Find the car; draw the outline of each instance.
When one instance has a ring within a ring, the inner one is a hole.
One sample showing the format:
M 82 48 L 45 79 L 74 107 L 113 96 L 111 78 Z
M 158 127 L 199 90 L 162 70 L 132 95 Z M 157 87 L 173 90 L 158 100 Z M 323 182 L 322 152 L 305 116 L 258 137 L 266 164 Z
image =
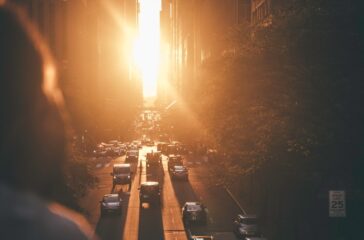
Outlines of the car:
M 150 140 L 146 143 L 147 144 L 145 145 L 150 147 L 155 145 L 154 141 Z
M 142 147 L 142 145 L 140 141 L 136 140 L 131 143 L 136 146 L 137 146 L 138 149 L 141 149 Z
M 113 178 L 113 187 L 118 184 L 129 184 L 129 188 L 131 184 L 131 174 L 132 174 L 131 170 L 131 166 L 129 163 L 125 163 L 121 164 L 118 163 L 113 165 L 113 171 L 111 174 L 111 175 Z
M 174 165 L 171 171 L 170 171 L 172 179 L 179 179 L 188 180 L 188 169 L 184 166 L 179 165 L 175 165 L 175 167 Z
M 143 203 L 156 204 L 160 204 L 161 202 L 160 193 L 161 195 L 159 182 L 151 181 L 146 181 L 148 182 L 143 182 L 138 189 L 139 189 L 140 193 L 139 191 L 140 206 L 141 208 Z
M 100 202 L 100 211 L 101 215 L 105 215 L 107 213 L 113 213 L 122 214 L 122 200 L 119 194 L 105 194 Z
M 168 144 L 164 142 L 161 142 L 157 144 L 157 151 L 159 151 L 163 152 L 165 147 L 168 145 Z
M 137 150 L 129 150 L 128 152 L 127 150 L 126 157 L 126 161 L 129 162 L 133 161 L 137 161 L 139 156 L 139 151 Z
M 146 158 L 146 165 L 147 167 L 158 166 L 158 167 L 161 166 L 162 160 L 162 156 L 161 152 L 157 151 L 158 152 L 153 152 L 147 153 Z
M 168 169 L 169 171 L 173 170 L 174 166 L 178 165 L 181 166 L 183 165 L 183 161 L 181 156 L 179 155 L 173 155 L 173 154 L 168 156 Z
M 166 151 L 166 155 L 177 154 L 178 154 L 178 146 L 174 144 L 171 144 L 167 145 L 166 149 L 165 153 Z
M 111 140 L 107 143 L 115 146 L 116 146 L 120 144 L 121 142 L 117 140 Z
M 104 145 L 102 144 L 98 144 L 100 145 L 97 145 L 93 152 L 93 155 L 96 157 L 102 157 L 106 156 L 107 150 L 106 152 Z
M 207 236 L 203 235 L 204 236 L 200 235 L 193 235 L 188 239 L 193 240 L 213 240 L 214 238 L 215 237 L 208 235 L 210 236 L 205 235 Z
M 207 222 L 207 215 L 206 208 L 202 203 L 198 202 L 186 202 L 183 207 L 182 209 L 182 213 L 183 221 L 185 224 L 198 223 L 205 225 Z
M 235 218 L 233 223 L 234 227 L 233 231 L 238 237 L 244 239 L 248 237 L 258 237 L 260 236 L 260 232 L 258 226 L 258 219 L 256 215 L 251 215 L 237 214 L 239 215 Z
M 249 237 L 245 238 L 245 240 L 267 240 L 267 238 L 261 237 Z
M 147 138 L 146 138 L 144 138 L 141 142 L 142 145 L 148 146 L 149 143 L 150 145 L 151 139 Z

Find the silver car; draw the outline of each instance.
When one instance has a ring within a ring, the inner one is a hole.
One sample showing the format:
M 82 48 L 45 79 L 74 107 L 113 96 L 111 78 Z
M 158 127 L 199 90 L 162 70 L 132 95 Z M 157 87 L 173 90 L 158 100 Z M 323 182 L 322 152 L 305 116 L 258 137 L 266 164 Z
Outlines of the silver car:
M 121 214 L 122 212 L 122 200 L 119 194 L 105 194 L 100 202 L 100 209 L 101 215 L 105 215 L 107 213 L 114 213 Z

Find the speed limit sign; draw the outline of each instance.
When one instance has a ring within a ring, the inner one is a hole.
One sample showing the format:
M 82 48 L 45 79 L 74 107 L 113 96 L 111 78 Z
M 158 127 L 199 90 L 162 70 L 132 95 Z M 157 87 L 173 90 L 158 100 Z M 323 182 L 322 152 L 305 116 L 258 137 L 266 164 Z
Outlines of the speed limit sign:
M 329 217 L 346 217 L 346 206 L 345 191 L 335 191 L 331 190 L 330 192 L 329 190 Z

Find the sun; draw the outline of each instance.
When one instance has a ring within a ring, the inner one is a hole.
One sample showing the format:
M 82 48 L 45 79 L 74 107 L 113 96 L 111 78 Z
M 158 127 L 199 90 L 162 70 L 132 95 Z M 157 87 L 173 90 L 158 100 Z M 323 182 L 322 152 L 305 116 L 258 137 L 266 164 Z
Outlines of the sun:
M 140 11 L 138 17 L 138 36 L 135 42 L 134 47 L 134 60 L 140 72 L 143 83 L 143 97 L 155 97 L 157 94 L 157 82 L 159 73 L 160 59 L 160 22 L 161 0 L 139 0 Z

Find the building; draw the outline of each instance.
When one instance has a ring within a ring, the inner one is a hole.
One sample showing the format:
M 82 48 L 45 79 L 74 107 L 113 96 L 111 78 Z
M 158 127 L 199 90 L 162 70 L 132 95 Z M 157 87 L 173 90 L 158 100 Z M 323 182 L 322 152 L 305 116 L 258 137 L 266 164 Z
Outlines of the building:
M 133 74 L 133 70 L 130 64 L 131 52 L 131 39 L 135 31 L 137 20 L 137 0 L 113 0 L 109 1 L 95 0 L 12 0 L 24 6 L 29 16 L 36 25 L 51 49 L 57 62 L 60 81 L 65 97 L 67 107 L 71 114 L 73 124 L 76 130 L 88 129 L 90 133 L 99 136 L 106 136 L 105 132 L 117 132 L 118 135 L 122 135 L 121 130 L 127 122 L 123 113 L 127 114 L 141 102 L 141 86 Z
M 251 10 L 250 0 L 163 0 L 162 9 L 163 14 L 161 16 L 162 27 L 168 34 L 168 40 L 170 48 L 169 56 L 171 64 L 170 68 L 171 72 L 169 80 L 170 85 L 174 87 L 175 91 L 182 95 L 187 96 L 189 92 L 193 90 L 196 77 L 202 63 L 207 59 L 212 57 L 221 55 L 225 50 L 225 45 L 221 44 L 221 40 L 232 26 L 246 22 L 250 22 Z

